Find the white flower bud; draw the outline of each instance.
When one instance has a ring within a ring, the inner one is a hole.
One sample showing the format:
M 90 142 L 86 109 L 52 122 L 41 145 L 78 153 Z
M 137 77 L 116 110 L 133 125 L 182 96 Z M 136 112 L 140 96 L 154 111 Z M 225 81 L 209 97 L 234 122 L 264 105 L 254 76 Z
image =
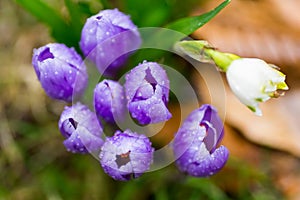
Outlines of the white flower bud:
M 241 59 L 234 60 L 229 66 L 226 73 L 228 82 L 230 87 L 237 98 L 257 115 L 261 116 L 262 113 L 257 103 L 266 101 L 271 98 L 278 97 L 279 92 L 278 94 L 277 90 L 286 90 L 289 88 L 285 82 L 285 75 L 276 69 L 275 69 L 273 65 L 268 65 L 265 61 L 255 58 L 239 58 Z

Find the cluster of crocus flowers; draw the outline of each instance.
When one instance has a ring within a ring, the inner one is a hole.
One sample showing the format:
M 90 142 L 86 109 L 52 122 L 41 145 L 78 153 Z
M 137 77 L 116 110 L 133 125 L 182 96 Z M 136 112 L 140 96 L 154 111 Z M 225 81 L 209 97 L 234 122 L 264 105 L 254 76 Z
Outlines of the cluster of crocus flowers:
M 155 62 L 144 61 L 133 68 L 125 75 L 125 81 L 123 85 L 114 80 L 105 79 L 95 85 L 93 93 L 93 105 L 94 111 L 79 101 L 70 106 L 66 106 L 61 114 L 58 124 L 59 130 L 65 139 L 63 143 L 67 151 L 74 153 L 92 153 L 97 156 L 104 171 L 115 180 L 126 181 L 140 176 L 148 170 L 152 164 L 155 150 L 152 146 L 150 139 L 141 133 L 137 133 L 129 129 L 123 130 L 116 130 L 113 135 L 105 138 L 104 125 L 116 128 L 119 121 L 124 120 L 127 112 L 141 125 L 163 122 L 169 120 L 172 116 L 168 109 L 170 82 L 166 72 L 161 65 Z M 200 177 L 209 176 L 219 171 L 224 165 L 228 158 L 228 150 L 223 146 L 218 147 L 224 133 L 223 124 L 214 108 L 209 105 L 205 105 L 191 113 L 175 136 L 173 147 L 177 165 L 181 171 L 190 175 Z M 83 28 L 81 39 L 79 44 L 84 55 L 96 65 L 102 75 L 113 75 L 126 60 L 130 51 L 135 49 L 140 45 L 141 39 L 136 27 L 131 21 L 129 17 L 116 9 L 101 11 L 96 15 L 89 18 Z M 53 43 L 34 50 L 32 62 L 38 78 L 43 88 L 50 97 L 68 102 L 78 100 L 85 90 L 88 82 L 86 67 L 80 55 L 72 48 L 67 47 L 63 44 Z
M 288 86 L 285 82 L 285 75 L 277 69 L 279 68 L 260 59 L 256 58 L 242 58 L 234 54 L 221 52 L 215 49 L 205 41 L 200 40 L 196 41 L 182 41 L 175 44 L 175 49 L 179 52 L 187 55 L 201 62 L 214 62 L 221 71 L 225 72 L 229 86 L 238 99 L 257 115 L 261 117 L 262 113 L 258 103 L 267 101 L 271 98 L 275 98 L 284 94 L 279 91 L 288 90 Z

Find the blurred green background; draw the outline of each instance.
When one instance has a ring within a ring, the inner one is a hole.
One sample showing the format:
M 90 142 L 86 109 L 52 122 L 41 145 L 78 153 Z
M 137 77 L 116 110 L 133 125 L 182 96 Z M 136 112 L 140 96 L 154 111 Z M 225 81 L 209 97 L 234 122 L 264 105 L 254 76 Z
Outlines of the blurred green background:
M 80 30 L 84 23 L 86 18 L 104 8 L 117 8 L 131 15 L 132 20 L 140 27 L 157 26 L 162 26 L 176 19 L 190 15 L 196 8 L 200 8 L 208 1 L 200 0 L 188 0 L 184 1 L 176 0 L 125 0 L 101 1 L 67 0 L 63 1 L 55 0 L 20 1 L 0 0 L 0 58 L 1 62 L 0 87 L 0 199 L 99 199 L 103 200 L 110 199 L 155 199 L 159 200 L 176 199 L 209 199 L 213 200 L 224 199 L 286 199 L 285 193 L 276 182 L 276 172 L 272 160 L 286 156 L 291 163 L 299 164 L 292 155 L 258 145 L 248 141 L 235 130 L 235 135 L 241 143 L 241 151 L 243 151 L 243 144 L 246 143 L 255 153 L 260 155 L 259 160 L 247 160 L 240 156 L 232 154 L 225 168 L 211 178 L 192 178 L 178 172 L 173 164 L 157 171 L 144 174 L 141 178 L 127 182 L 118 182 L 113 180 L 104 173 L 97 160 L 90 155 L 76 155 L 67 152 L 62 143 L 63 139 L 57 127 L 57 122 L 65 103 L 53 100 L 47 97 L 40 86 L 31 65 L 32 49 L 54 41 L 64 42 L 70 46 L 78 45 Z M 30 2 L 37 7 L 38 17 L 34 17 L 21 2 Z M 61 18 L 65 24 L 55 24 L 55 18 Z M 171 62 L 188 65 L 178 58 Z M 67 10 L 71 8 L 79 12 L 74 12 L 72 16 Z M 47 23 L 43 23 L 45 15 L 49 19 Z M 43 8 L 46 4 L 53 12 Z M 164 56 L 166 60 L 173 57 Z M 58 29 L 51 27 L 57 25 Z

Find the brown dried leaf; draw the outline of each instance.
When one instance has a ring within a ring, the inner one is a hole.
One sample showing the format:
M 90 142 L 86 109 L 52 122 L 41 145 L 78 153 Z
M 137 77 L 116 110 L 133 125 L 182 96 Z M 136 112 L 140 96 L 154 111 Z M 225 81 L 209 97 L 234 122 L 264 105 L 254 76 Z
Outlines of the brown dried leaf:
M 292 0 L 288 1 L 272 0 L 235 0 L 210 22 L 196 32 L 192 37 L 199 39 L 205 39 L 222 51 L 235 53 L 244 57 L 258 57 L 278 65 L 297 65 L 300 61 L 300 16 L 298 9 L 300 6 L 300 1 Z M 219 1 L 208 1 L 210 2 L 205 10 L 197 11 L 195 14 L 201 13 L 205 11 L 219 3 Z M 300 71 L 298 68 L 298 72 L 300 75 Z

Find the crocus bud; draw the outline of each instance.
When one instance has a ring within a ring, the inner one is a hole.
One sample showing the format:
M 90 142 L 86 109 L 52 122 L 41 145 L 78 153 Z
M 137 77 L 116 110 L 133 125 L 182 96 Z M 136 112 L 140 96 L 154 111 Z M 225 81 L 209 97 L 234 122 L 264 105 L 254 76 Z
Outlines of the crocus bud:
M 125 132 L 117 131 L 112 137 L 108 137 L 103 145 L 99 156 L 101 165 L 106 173 L 114 179 L 116 180 L 127 181 L 133 178 L 136 178 L 140 176 L 149 169 L 153 159 L 153 154 L 154 150 L 151 146 L 151 142 L 149 140 L 146 136 L 131 132 L 130 130 L 123 131 Z
M 123 88 L 118 82 L 111 80 L 103 80 L 103 81 L 97 84 L 94 90 L 94 106 L 97 116 L 101 118 L 110 123 L 112 123 L 118 121 L 118 120 L 122 120 L 126 111 L 126 102 Z
M 128 57 L 128 53 L 135 50 L 140 46 L 141 42 L 140 35 L 137 28 L 130 19 L 130 17 L 121 12 L 117 9 L 108 10 L 101 11 L 97 14 L 88 18 L 82 30 L 80 43 L 80 47 L 85 56 L 87 56 L 91 61 L 95 63 L 97 67 L 100 72 L 110 76 L 114 75 L 119 68 L 124 64 Z
M 90 111 L 88 107 L 80 103 L 77 103 L 70 107 L 66 107 L 62 113 L 58 123 L 59 129 L 64 137 L 65 137 L 64 144 L 67 150 L 73 153 L 86 153 L 90 152 L 99 151 L 103 144 L 102 133 L 103 135 L 103 130 L 101 125 L 97 118 L 96 114 Z
M 216 111 L 212 106 L 207 104 L 202 106 L 198 109 L 192 112 L 186 119 L 183 124 L 178 131 L 175 136 L 173 145 L 173 149 L 176 159 L 177 157 L 176 163 L 180 171 L 184 172 L 192 176 L 199 177 L 205 177 L 210 176 L 218 172 L 225 164 L 228 158 L 229 153 L 226 147 L 222 146 L 218 147 L 218 146 L 222 139 L 224 132 L 223 124 Z
M 231 89 L 238 99 L 249 108 L 258 115 L 263 115 L 258 105 L 259 102 L 264 102 L 271 98 L 280 96 L 277 90 L 286 90 L 289 88 L 285 82 L 285 75 L 279 71 L 272 65 L 268 64 L 262 60 L 254 58 L 242 58 L 233 61 L 229 66 L 226 73 L 227 79 Z
M 83 93 L 87 85 L 88 77 L 86 70 L 86 67 L 81 58 L 74 48 L 69 48 L 63 44 L 53 43 L 39 48 L 34 50 L 32 60 L 32 64 L 34 68 L 38 78 L 47 95 L 55 99 L 65 100 L 69 102 L 72 101 L 72 97 L 79 96 Z
M 140 124 L 158 123 L 170 119 L 172 115 L 167 109 L 167 105 L 169 97 L 169 80 L 165 71 L 160 65 L 154 62 L 144 62 L 131 70 L 125 77 L 126 81 L 124 86 L 127 100 L 128 103 L 127 106 L 132 117 L 138 120 Z

